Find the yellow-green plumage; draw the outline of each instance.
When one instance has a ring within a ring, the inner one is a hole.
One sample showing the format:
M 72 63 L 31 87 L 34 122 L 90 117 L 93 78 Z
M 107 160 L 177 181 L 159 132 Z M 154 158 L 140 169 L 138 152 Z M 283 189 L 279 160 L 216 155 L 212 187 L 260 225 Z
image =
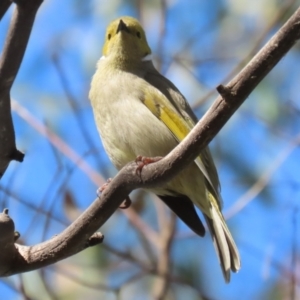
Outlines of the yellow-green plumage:
M 106 151 L 113 164 L 119 169 L 139 155 L 149 157 L 164 156 L 168 153 L 190 132 L 197 120 L 185 99 L 175 86 L 155 69 L 151 61 L 145 59 L 151 52 L 143 29 L 136 19 L 129 17 L 122 17 L 112 22 L 107 29 L 103 51 L 103 56 L 97 64 L 97 70 L 93 78 L 89 95 L 91 100 L 96 124 Z M 169 182 L 160 187 L 150 190 L 155 193 L 181 217 L 199 235 L 204 235 L 204 229 L 194 210 L 192 203 L 202 211 L 208 224 L 226 281 L 230 281 L 230 270 L 237 272 L 240 268 L 240 260 L 238 251 L 221 213 L 221 201 L 218 175 L 208 148 L 206 148 L 195 161 Z

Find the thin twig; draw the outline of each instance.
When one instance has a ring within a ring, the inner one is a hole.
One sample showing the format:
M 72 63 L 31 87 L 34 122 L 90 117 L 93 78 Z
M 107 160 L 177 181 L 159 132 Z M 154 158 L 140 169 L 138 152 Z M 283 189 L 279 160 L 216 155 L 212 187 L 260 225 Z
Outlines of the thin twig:
M 281 7 L 277 10 L 277 14 L 275 15 L 273 19 L 270 23 L 260 34 L 254 45 L 248 53 L 226 76 L 222 81 L 223 82 L 227 82 L 240 70 L 244 67 L 260 48 L 262 43 L 278 23 L 280 22 L 295 3 L 295 0 L 292 0 L 288 1 L 284 1 L 282 7 Z M 197 109 L 197 108 L 205 103 L 215 92 L 215 90 L 210 90 L 206 95 L 202 97 L 198 100 L 193 103 L 193 109 Z
M 62 153 L 67 157 L 85 173 L 96 186 L 101 186 L 105 181 L 90 165 L 61 138 L 48 128 L 23 106 L 16 101 L 17 100 L 12 99 L 11 104 L 12 110 L 14 111 L 23 119 L 29 124 L 38 132 L 47 138 L 50 142 L 52 144 Z
M 291 300 L 296 300 L 297 298 L 297 276 L 298 270 L 297 265 L 297 256 L 298 250 L 297 252 L 298 232 L 298 221 L 298 214 L 299 212 L 298 207 L 297 205 L 293 212 L 292 219 L 292 253 L 291 266 L 292 274 L 290 284 Z
M 292 140 L 286 148 L 284 148 L 272 162 L 272 163 L 266 170 L 259 178 L 252 187 L 248 189 L 246 193 L 241 196 L 228 210 L 224 212 L 224 216 L 227 220 L 231 218 L 238 213 L 248 205 L 265 187 L 275 172 L 284 162 L 290 155 L 300 144 L 300 133 Z
M 158 255 L 157 266 L 157 271 L 161 276 L 156 278 L 153 289 L 153 298 L 156 300 L 162 300 L 166 297 L 170 283 L 169 277 L 170 271 L 170 252 L 175 232 L 176 218 L 175 214 L 171 211 L 169 218 L 165 218 L 165 221 L 160 231 L 161 232 L 160 237 L 160 247 Z

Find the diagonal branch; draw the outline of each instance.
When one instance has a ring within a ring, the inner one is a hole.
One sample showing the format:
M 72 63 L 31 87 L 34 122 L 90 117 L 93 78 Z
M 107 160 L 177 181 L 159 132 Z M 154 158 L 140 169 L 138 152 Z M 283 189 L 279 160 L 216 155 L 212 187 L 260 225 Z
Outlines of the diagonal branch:
M 0 265 L 5 266 L 5 271 L 0 276 L 6 276 L 32 270 L 52 264 L 99 242 L 101 236 L 93 235 L 93 240 L 89 238 L 97 229 L 103 225 L 119 206 L 128 194 L 133 190 L 140 187 L 147 188 L 161 185 L 169 180 L 198 156 L 200 151 L 205 147 L 220 130 L 253 90 L 276 64 L 284 56 L 300 37 L 300 7 L 287 22 L 237 76 L 226 86 L 219 86 L 218 90 L 221 95 L 216 100 L 212 106 L 182 143 L 177 146 L 171 153 L 157 163 L 145 166 L 141 175 L 136 173 L 136 164 L 133 162 L 125 166 L 110 183 L 104 191 L 100 198 L 96 199 L 84 213 L 60 234 L 45 242 L 31 247 L 16 245 L 5 248 L 15 255 L 15 260 L 9 264 L 4 261 L 0 261 Z

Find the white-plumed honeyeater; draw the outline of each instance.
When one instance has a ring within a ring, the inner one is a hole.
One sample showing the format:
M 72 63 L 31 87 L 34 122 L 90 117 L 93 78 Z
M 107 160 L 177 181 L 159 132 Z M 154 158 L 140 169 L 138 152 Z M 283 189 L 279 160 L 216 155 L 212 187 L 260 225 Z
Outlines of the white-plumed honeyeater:
M 149 57 L 151 50 L 148 45 L 143 28 L 135 18 L 125 16 L 113 21 L 107 28 L 103 50 L 103 55 L 98 62 L 96 72 L 93 77 L 89 94 L 97 127 L 105 149 L 112 163 L 119 169 L 129 162 L 135 160 L 137 156 L 152 157 L 165 156 L 187 135 L 197 122 L 196 118 L 185 98 L 175 86 L 155 69 Z M 151 190 L 163 201 L 196 233 L 202 237 L 205 233 L 205 229 L 196 212 L 194 205 L 202 211 L 215 246 L 226 282 L 230 281 L 231 271 L 236 272 L 240 269 L 240 258 L 237 248 L 221 212 L 220 184 L 215 166 L 208 148 L 205 148 L 193 163 L 183 170 L 169 182 Z

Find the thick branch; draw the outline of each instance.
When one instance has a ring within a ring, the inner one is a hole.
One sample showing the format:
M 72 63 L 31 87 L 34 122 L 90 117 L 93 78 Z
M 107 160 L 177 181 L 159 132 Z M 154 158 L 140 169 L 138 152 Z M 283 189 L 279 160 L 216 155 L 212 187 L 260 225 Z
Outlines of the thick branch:
M 22 161 L 24 155 L 16 149 L 15 140 L 15 135 L 11 116 L 10 97 L 10 90 L 18 71 L 25 52 L 37 10 L 43 0 L 20 0 L 15 2 L 17 3 L 11 22 L 2 54 L 0 60 L 0 143 L 0 178 L 2 177 L 10 161 L 13 160 Z M 8 5 L 5 0 L 0 7 L 5 11 L 6 6 Z
M 79 218 L 59 235 L 46 242 L 30 247 L 15 245 L 15 250 L 11 249 L 17 253 L 16 260 L 6 268 L 7 272 L 2 274 L 2 276 L 33 270 L 56 262 L 78 252 L 86 247 L 90 236 L 100 227 L 104 224 L 131 191 L 137 188 L 158 186 L 172 178 L 187 165 L 193 162 L 200 152 L 214 137 L 264 77 L 288 51 L 300 37 L 300 8 L 295 13 L 267 44 L 250 62 L 226 87 L 220 85 L 218 89 L 222 96 L 218 97 L 210 109 L 198 123 L 186 139 L 164 158 L 158 162 L 144 167 L 140 177 L 136 172 L 136 166 L 134 162 L 125 166 L 110 183 L 99 199 L 95 200 L 92 204 Z M 6 262 L 0 261 L 0 265 Z
M 9 0 L 1 0 L 0 5 L 0 22 L 2 18 L 8 9 L 11 4 L 11 1 Z
M 14 247 L 14 241 L 15 243 L 14 234 L 14 223 L 10 217 L 8 215 L 8 211 L 6 208 L 0 215 L 0 262 L 6 262 L 4 264 L 0 263 L 0 274 L 6 272 L 6 268 L 10 266 L 13 262 L 15 258 L 11 251 Z

